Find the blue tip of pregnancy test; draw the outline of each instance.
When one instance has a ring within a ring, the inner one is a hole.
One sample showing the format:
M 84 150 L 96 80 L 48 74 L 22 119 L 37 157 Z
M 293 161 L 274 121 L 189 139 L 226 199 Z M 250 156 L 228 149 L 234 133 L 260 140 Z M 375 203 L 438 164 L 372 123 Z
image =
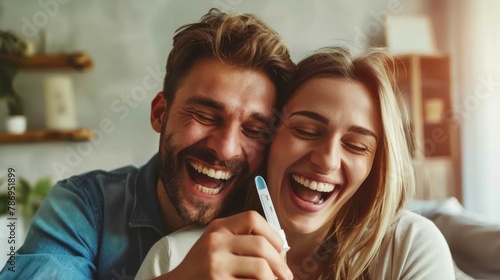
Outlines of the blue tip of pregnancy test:
M 267 188 L 265 181 L 262 176 L 256 176 L 255 179 L 255 183 L 258 190 L 262 190 Z

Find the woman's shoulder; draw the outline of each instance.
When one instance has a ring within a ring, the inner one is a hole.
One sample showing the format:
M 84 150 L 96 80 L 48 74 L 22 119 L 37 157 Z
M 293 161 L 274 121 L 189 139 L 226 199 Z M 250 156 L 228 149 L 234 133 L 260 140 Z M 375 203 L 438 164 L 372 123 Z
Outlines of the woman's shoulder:
M 402 233 L 410 231 L 416 233 L 421 232 L 425 233 L 426 232 L 431 231 L 431 233 L 436 233 L 434 232 L 440 233 L 438 229 L 432 221 L 418 214 L 408 210 L 402 210 L 397 216 L 394 225 L 395 233 Z
M 376 277 L 383 277 L 379 279 L 411 279 L 420 277 L 425 274 L 427 279 L 454 279 L 453 264 L 450 251 L 446 242 L 443 236 L 436 226 L 429 220 L 424 217 L 410 211 L 403 210 L 398 214 L 396 220 L 386 234 L 379 249 L 373 272 Z
M 179 255 L 183 259 L 184 257 L 194 244 L 198 240 L 205 230 L 204 226 L 195 225 L 191 225 L 170 234 L 163 238 L 165 242 L 169 244 L 170 254 Z
M 434 223 L 430 220 L 418 214 L 408 210 L 402 210 L 397 216 L 396 220 L 393 225 L 384 237 L 395 240 L 393 244 L 408 247 L 412 247 L 416 245 L 421 246 L 437 246 L 449 248 L 448 247 L 443 235 Z
M 149 251 L 140 267 L 135 279 L 152 279 L 173 270 L 185 257 L 191 248 L 203 233 L 206 227 L 192 225 L 172 233 L 162 238 L 155 243 Z
M 442 242 L 446 243 L 442 234 L 432 221 L 416 213 L 407 210 L 403 210 L 397 214 L 396 218 L 392 225 L 385 234 L 384 241 L 385 245 L 398 246 L 412 246 L 413 243 L 417 242 L 421 242 L 422 239 L 438 239 L 438 242 Z

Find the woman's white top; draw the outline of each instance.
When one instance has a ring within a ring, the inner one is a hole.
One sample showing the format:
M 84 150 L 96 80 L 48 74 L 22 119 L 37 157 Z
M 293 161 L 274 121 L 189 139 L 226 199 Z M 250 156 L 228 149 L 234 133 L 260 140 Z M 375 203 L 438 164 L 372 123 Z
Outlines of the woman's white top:
M 370 279 L 378 279 L 455 279 L 453 262 L 449 248 L 443 236 L 436 226 L 429 220 L 410 211 L 403 211 L 398 220 L 389 230 L 383 240 L 375 261 L 370 270 Z M 180 264 L 188 252 L 204 231 L 205 227 L 190 226 L 171 234 L 161 239 L 151 248 L 141 266 L 135 279 L 153 279 L 170 271 Z

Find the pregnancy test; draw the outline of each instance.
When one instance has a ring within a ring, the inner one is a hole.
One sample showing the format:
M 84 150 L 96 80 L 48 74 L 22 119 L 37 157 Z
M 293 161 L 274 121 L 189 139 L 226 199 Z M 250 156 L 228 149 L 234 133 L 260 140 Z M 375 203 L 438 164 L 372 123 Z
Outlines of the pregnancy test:
M 287 242 L 286 237 L 284 232 L 281 228 L 274 208 L 267 186 L 265 180 L 260 176 L 255 176 L 255 182 L 257 190 L 266 219 L 270 225 L 274 230 L 278 232 L 284 243 L 283 248 L 281 253 L 283 254 L 287 252 L 290 248 Z

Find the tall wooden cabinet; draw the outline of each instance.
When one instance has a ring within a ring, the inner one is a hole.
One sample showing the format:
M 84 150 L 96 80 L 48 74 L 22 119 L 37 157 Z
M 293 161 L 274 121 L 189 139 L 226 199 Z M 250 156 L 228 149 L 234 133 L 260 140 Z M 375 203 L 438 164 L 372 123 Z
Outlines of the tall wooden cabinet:
M 398 83 L 410 114 L 412 132 L 416 140 L 415 150 L 413 152 L 417 175 L 417 199 L 441 199 L 453 196 L 460 200 L 462 195 L 461 186 L 461 164 L 459 131 L 460 127 L 453 109 L 451 82 L 450 59 L 445 55 L 425 55 L 410 54 L 396 56 L 396 66 Z

